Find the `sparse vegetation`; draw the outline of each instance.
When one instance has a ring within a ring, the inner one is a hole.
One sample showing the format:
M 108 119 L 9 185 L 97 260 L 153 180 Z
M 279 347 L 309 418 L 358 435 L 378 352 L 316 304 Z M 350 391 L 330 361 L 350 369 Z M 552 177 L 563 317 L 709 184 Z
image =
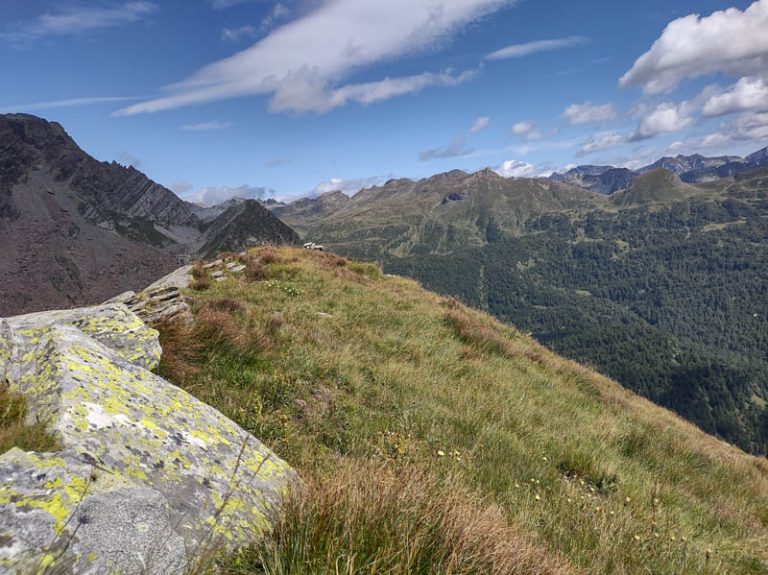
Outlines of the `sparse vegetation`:
M 537 573 L 550 572 L 602 574 L 766 573 L 768 563 L 768 462 L 729 446 L 592 371 L 557 356 L 514 329 L 451 300 L 421 290 L 414 281 L 383 276 L 375 266 L 350 262 L 339 265 L 327 254 L 291 249 L 263 248 L 249 254 L 263 262 L 266 280 L 252 283 L 234 276 L 202 293 L 193 292 L 195 323 L 188 327 L 162 326 L 164 352 L 161 373 L 229 416 L 266 443 L 298 470 L 308 486 L 288 500 L 286 516 L 271 538 L 229 562 L 231 573 Z M 494 571 L 489 555 L 508 566 L 506 571 Z
M 47 428 L 45 422 L 37 422 L 29 425 L 25 420 L 27 412 L 26 402 L 22 396 L 14 393 L 4 384 L 0 382 L 0 453 L 3 453 L 15 446 L 26 451 L 48 452 L 57 450 L 57 441 Z

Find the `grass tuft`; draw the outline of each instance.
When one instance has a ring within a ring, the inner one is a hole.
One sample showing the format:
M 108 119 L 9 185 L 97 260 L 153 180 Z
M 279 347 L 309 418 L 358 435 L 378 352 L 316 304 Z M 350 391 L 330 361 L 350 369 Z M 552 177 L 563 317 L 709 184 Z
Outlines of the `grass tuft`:
M 27 405 L 23 397 L 10 391 L 9 386 L 0 383 L 0 454 L 4 453 L 15 446 L 26 451 L 49 452 L 55 451 L 59 448 L 55 436 L 51 434 L 44 422 L 37 422 L 33 424 L 27 424 L 25 420 L 27 413 Z
M 241 555 L 229 573 L 261 573 L 272 575 L 311 573 L 414 575 L 504 575 L 517 573 L 567 575 L 575 572 L 565 561 L 554 556 L 543 546 L 534 545 L 510 526 L 502 510 L 496 505 L 484 503 L 451 478 L 441 481 L 428 471 L 412 465 L 389 465 L 378 463 L 353 464 L 339 460 L 336 471 L 331 478 L 308 480 L 302 489 L 296 489 L 283 506 L 284 512 L 271 537 Z

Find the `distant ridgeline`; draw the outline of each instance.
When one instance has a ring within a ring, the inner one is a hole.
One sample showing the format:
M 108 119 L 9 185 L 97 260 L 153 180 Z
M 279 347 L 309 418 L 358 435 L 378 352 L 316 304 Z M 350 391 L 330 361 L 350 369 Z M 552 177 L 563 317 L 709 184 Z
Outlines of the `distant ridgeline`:
M 625 187 L 611 194 L 599 194 L 569 185 L 559 177 L 547 180 L 504 179 L 487 170 L 473 174 L 454 172 L 419 181 L 394 180 L 381 187 L 366 189 L 344 202 L 316 199 L 316 209 L 331 203 L 333 210 L 308 210 L 305 199 L 296 212 L 291 205 L 275 210 L 289 225 L 306 230 L 305 239 L 319 241 L 337 253 L 380 262 L 388 272 L 414 277 L 430 289 L 456 297 L 519 327 L 560 353 L 590 365 L 622 382 L 625 386 L 681 414 L 704 429 L 757 454 L 768 454 L 768 201 L 768 171 L 765 152 L 751 155 L 752 161 L 726 157 L 727 164 L 700 160 L 666 159 L 665 166 L 685 170 L 687 182 L 697 181 L 691 165 L 712 174 L 718 166 L 737 175 L 727 179 L 698 178 L 699 184 L 686 183 L 664 167 L 619 174 Z M 759 168 L 752 172 L 739 172 L 739 167 Z M 301 217 L 311 211 L 309 226 Z

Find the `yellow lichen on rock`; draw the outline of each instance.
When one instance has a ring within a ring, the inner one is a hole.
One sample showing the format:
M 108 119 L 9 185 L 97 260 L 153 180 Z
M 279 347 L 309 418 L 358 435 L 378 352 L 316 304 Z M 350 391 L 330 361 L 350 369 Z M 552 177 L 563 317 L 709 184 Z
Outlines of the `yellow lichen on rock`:
M 174 573 L 183 571 L 190 555 L 215 543 L 233 546 L 250 542 L 267 526 L 292 477 L 292 470 L 258 441 L 220 413 L 150 372 L 161 354 L 156 333 L 120 303 L 103 306 L 0 320 L 0 355 L 5 359 L 2 369 L 12 388 L 28 400 L 31 417 L 46 419 L 63 447 L 58 454 L 27 454 L 16 449 L 0 455 L 0 523 L 5 544 L 0 550 L 0 573 L 38 557 L 42 562 L 66 538 L 69 542 L 62 558 L 76 572 L 103 573 L 133 569 L 135 561 L 154 565 L 149 572 Z M 150 552 L 159 556 L 148 562 Z M 102 512 L 119 508 L 120 513 Z

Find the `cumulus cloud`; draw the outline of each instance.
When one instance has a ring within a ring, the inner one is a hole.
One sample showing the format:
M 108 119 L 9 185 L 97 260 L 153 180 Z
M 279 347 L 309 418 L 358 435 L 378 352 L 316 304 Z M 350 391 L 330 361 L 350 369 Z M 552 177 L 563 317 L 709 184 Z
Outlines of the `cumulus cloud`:
M 618 114 L 616 108 L 610 104 L 601 105 L 590 102 L 586 102 L 579 104 L 573 104 L 569 106 L 564 110 L 563 115 L 571 125 L 578 125 L 590 123 L 597 123 L 606 122 L 615 119 Z
M 458 137 L 445 147 L 425 150 L 419 154 L 419 161 L 427 161 L 435 159 L 442 159 L 466 156 L 470 154 L 475 150 L 465 147 L 465 142 L 463 137 Z
M 13 43 L 20 44 L 31 43 L 42 38 L 53 36 L 66 36 L 77 35 L 96 30 L 110 28 L 139 21 L 159 10 L 156 4 L 143 0 L 117 4 L 110 6 L 88 6 L 70 3 L 65 4 L 64 8 L 43 14 L 31 22 L 25 22 L 10 26 L 6 31 L 0 32 L 0 38 Z
M 384 184 L 388 180 L 392 178 L 392 175 L 386 176 L 373 176 L 361 178 L 353 178 L 349 179 L 335 178 L 319 183 L 311 193 L 311 196 L 317 196 L 326 193 L 336 191 L 340 191 L 348 196 L 352 196 L 363 189 Z
M 630 141 L 638 141 L 655 137 L 657 135 L 679 131 L 692 125 L 694 121 L 690 114 L 691 110 L 691 106 L 689 102 L 683 102 L 679 104 L 667 102 L 658 105 L 643 117 L 634 133 L 630 136 Z
M 490 123 L 490 117 L 484 116 L 476 119 L 469 131 L 472 134 L 478 133 L 488 127 Z
M 616 132 L 607 132 L 605 133 L 599 133 L 591 136 L 581 144 L 577 154 L 580 157 L 619 146 L 627 142 L 627 137 L 623 134 Z
M 454 85 L 469 78 L 461 73 L 425 74 L 349 86 L 343 84 L 344 78 L 365 67 L 440 45 L 468 24 L 508 4 L 514 0 L 388 0 L 326 0 L 317 9 L 280 27 L 253 46 L 230 57 L 206 66 L 184 81 L 168 86 L 164 96 L 129 107 L 118 113 L 124 115 L 154 112 L 249 95 L 266 95 L 272 97 L 271 108 L 276 111 L 323 112 L 352 101 L 370 103 L 433 85 Z
M 182 129 L 186 131 L 213 131 L 226 129 L 232 126 L 232 122 L 224 122 L 216 120 L 207 122 L 194 124 L 190 124 L 182 126 Z
M 522 44 L 511 45 L 488 54 L 485 58 L 488 60 L 498 60 L 522 57 L 536 53 L 566 48 L 576 46 L 587 42 L 586 38 L 578 36 L 569 36 L 564 38 L 535 41 Z
M 756 113 L 742 114 L 734 123 L 735 128 L 734 133 L 736 138 L 743 141 L 762 140 L 768 140 L 768 112 Z
M 270 197 L 274 197 L 276 192 L 268 188 L 244 185 L 236 187 L 220 186 L 206 187 L 198 190 L 190 194 L 189 191 L 181 192 L 186 194 L 185 199 L 191 202 L 208 206 L 212 206 L 224 202 L 233 198 L 251 199 L 262 200 Z
M 710 117 L 745 111 L 761 111 L 768 110 L 768 85 L 762 78 L 752 77 L 744 77 L 725 92 L 711 96 L 705 103 L 702 109 L 703 116 Z
M 499 166 L 491 169 L 496 173 L 505 178 L 515 177 L 520 178 L 525 178 L 546 177 L 552 174 L 552 170 L 543 170 L 530 163 L 518 160 L 509 160 L 504 162 Z
M 733 121 L 720 124 L 715 132 L 707 134 L 694 136 L 674 142 L 668 147 L 667 154 L 690 153 L 701 153 L 705 151 L 712 153 L 728 153 L 730 147 L 753 143 L 757 146 L 764 146 L 768 136 L 768 111 L 759 113 L 744 113 L 740 115 Z
M 510 130 L 511 134 L 525 140 L 534 140 L 541 139 L 542 135 L 536 122 L 531 121 L 520 121 L 522 122 L 515 123 Z
M 639 57 L 631 69 L 619 80 L 622 86 L 641 85 L 645 92 L 651 94 L 660 93 L 674 88 L 684 79 L 719 73 L 736 76 L 765 74 L 768 65 L 768 0 L 759 0 L 743 11 L 735 8 L 715 12 L 709 16 L 701 17 L 695 13 L 670 22 L 648 52 Z

